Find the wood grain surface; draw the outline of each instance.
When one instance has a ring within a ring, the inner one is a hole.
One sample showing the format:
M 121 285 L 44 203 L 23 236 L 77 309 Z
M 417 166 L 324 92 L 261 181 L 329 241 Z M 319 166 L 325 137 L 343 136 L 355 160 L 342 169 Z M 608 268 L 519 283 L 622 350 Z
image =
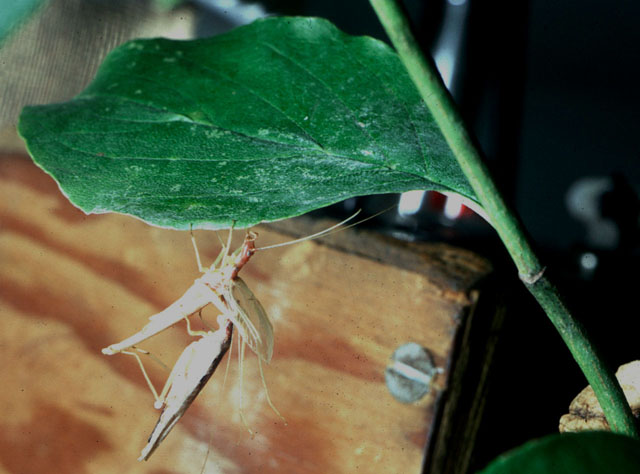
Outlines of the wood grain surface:
M 287 421 L 286 425 L 269 409 L 253 354 L 244 363 L 243 411 L 255 435 L 252 439 L 240 420 L 240 389 L 235 346 L 227 379 L 223 385 L 226 359 L 193 405 L 148 462 L 135 461 L 159 415 L 134 358 L 125 355 L 105 356 L 99 350 L 136 332 L 154 314 L 176 300 L 199 275 L 188 233 L 151 227 L 131 217 L 110 214 L 86 216 L 67 202 L 53 181 L 23 156 L 0 156 L 0 356 L 2 363 L 0 473 L 199 473 L 203 466 L 206 473 L 419 473 L 439 397 L 446 389 L 454 341 L 463 316 L 470 306 L 469 289 L 490 270 L 488 263 L 470 253 L 441 244 L 406 245 L 351 229 L 334 235 L 331 246 L 314 241 L 258 253 L 241 274 L 271 316 L 275 330 L 275 352 L 265 374 L 271 398 Z M 415 404 L 400 404 L 388 393 L 383 373 L 395 348 L 411 340 L 429 349 L 437 365 L 447 369 L 435 382 L 440 387 Z M 191 338 L 182 322 L 141 345 L 170 366 Z M 220 247 L 214 233 L 195 231 L 204 264 L 210 264 Z M 299 231 L 285 224 L 278 231 L 259 226 L 259 247 L 280 242 Z M 152 360 L 144 360 L 154 385 L 160 389 L 168 373 Z M 215 311 L 204 311 L 204 319 L 215 325 Z

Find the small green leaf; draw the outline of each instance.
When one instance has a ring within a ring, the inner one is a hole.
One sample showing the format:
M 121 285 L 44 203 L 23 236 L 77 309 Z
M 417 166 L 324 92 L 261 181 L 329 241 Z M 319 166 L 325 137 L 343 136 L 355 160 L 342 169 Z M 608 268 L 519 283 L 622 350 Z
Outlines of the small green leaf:
M 632 438 L 607 432 L 586 432 L 575 434 L 553 435 L 526 443 L 520 447 L 499 457 L 479 474 L 635 474 L 640 473 L 640 441 Z
M 115 49 L 104 61 L 94 81 L 85 91 L 67 103 L 24 108 L 18 128 L 35 162 L 53 176 L 69 199 L 88 214 L 113 211 L 133 215 L 155 225 L 184 229 L 192 226 L 204 228 L 245 227 L 298 215 L 354 196 L 422 189 L 455 191 L 474 200 L 474 195 L 441 134 L 396 54 L 385 44 L 372 38 L 347 36 L 325 20 L 313 18 L 268 18 L 210 39 L 187 41 L 159 39 L 131 41 Z

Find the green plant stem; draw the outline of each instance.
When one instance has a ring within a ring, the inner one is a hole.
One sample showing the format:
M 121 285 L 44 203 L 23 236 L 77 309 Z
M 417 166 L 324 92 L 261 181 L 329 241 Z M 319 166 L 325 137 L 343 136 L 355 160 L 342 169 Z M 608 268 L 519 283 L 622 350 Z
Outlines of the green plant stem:
M 385 30 L 447 141 L 481 204 L 515 263 L 522 281 L 541 306 L 560 334 L 592 387 L 613 431 L 638 438 L 635 421 L 621 388 L 613 373 L 604 363 L 587 337 L 583 328 L 573 317 L 563 302 L 557 290 L 544 275 L 544 269 L 534 252 L 518 219 L 509 209 L 498 190 L 485 165 L 480 152 L 464 123 L 454 102 L 443 83 L 432 61 L 426 59 L 412 34 L 407 18 L 396 0 L 369 0 Z

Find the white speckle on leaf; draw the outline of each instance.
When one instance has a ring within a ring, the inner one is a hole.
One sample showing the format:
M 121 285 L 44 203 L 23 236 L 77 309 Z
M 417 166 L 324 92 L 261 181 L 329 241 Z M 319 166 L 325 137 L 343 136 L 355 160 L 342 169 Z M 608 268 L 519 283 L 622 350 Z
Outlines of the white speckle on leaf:
M 362 122 L 356 121 L 356 125 L 362 128 L 364 128 L 367 126 Z
M 369 150 L 361 150 L 361 154 L 367 156 L 373 156 L 373 152 Z
M 173 192 L 179 192 L 181 190 L 182 186 L 181 184 L 175 184 L 169 189 Z
M 137 95 L 142 93 L 142 90 L 140 89 L 136 89 L 134 93 L 137 94 Z
M 216 129 L 217 130 L 210 130 L 210 129 L 205 131 L 205 136 L 210 139 L 212 139 L 221 138 L 224 134 L 225 133 L 221 131 Z
M 307 121 L 309 118 L 310 117 L 306 116 L 302 119 L 305 121 Z

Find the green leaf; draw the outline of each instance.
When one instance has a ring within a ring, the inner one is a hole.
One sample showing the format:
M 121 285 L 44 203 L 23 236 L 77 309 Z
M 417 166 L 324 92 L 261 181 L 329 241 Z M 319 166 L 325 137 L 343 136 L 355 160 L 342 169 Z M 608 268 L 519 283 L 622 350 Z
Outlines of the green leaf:
M 244 227 L 294 216 L 355 196 L 423 189 L 455 191 L 474 200 L 474 195 L 441 134 L 396 54 L 385 44 L 372 38 L 347 36 L 325 20 L 314 18 L 268 18 L 213 38 L 191 41 L 158 39 L 130 41 L 116 49 L 106 58 L 93 82 L 85 91 L 67 103 L 24 108 L 18 128 L 35 162 L 53 176 L 69 199 L 88 214 L 112 211 L 130 214 L 156 225 L 184 229 L 192 226 L 204 228 Z
M 499 457 L 479 474 L 611 474 L 635 474 L 640 473 L 640 442 L 632 438 L 607 432 L 584 432 L 576 434 L 553 435 L 527 443 L 518 448 Z

